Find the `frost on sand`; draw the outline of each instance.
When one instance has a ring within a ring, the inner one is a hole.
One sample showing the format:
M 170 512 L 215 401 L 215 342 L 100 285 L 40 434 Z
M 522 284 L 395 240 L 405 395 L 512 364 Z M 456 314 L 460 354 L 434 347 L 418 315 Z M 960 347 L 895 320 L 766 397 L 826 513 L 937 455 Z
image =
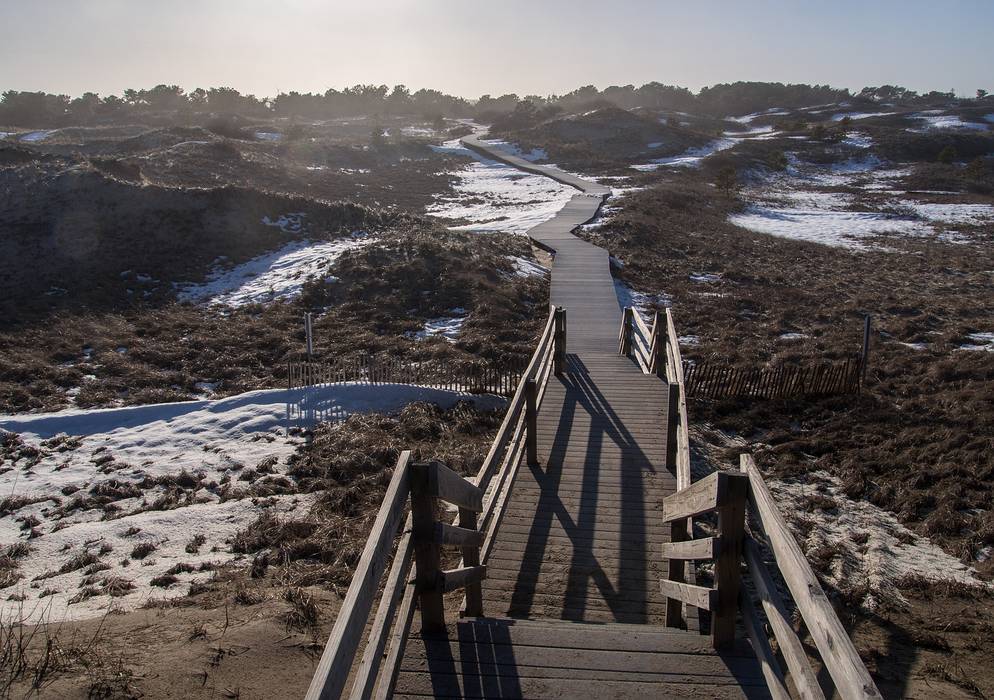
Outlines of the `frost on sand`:
M 979 587 L 986 585 L 975 576 L 975 572 L 925 538 L 920 537 L 900 524 L 893 515 L 865 501 L 855 501 L 847 497 L 840 482 L 823 470 L 807 474 L 805 482 L 768 480 L 768 484 L 781 510 L 787 517 L 809 560 L 828 562 L 820 572 L 836 589 L 861 593 L 863 607 L 872 611 L 883 600 L 906 602 L 897 585 L 908 576 L 919 576 L 932 581 L 953 581 Z

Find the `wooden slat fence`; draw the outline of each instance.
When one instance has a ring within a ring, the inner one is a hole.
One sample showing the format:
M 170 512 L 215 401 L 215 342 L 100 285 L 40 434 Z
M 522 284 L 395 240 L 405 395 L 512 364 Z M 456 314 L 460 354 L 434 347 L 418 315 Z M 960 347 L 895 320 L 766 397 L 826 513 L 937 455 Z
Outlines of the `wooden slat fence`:
M 855 355 L 840 362 L 822 362 L 810 365 L 786 365 L 769 368 L 737 368 L 710 361 L 701 362 L 683 361 L 683 369 L 687 395 L 696 398 L 717 398 L 749 397 L 775 399 L 802 396 L 822 396 L 851 394 L 860 392 L 863 367 L 860 356 Z
M 327 384 L 348 383 L 382 384 L 389 383 L 415 384 L 450 390 L 503 395 L 510 395 L 519 384 L 525 370 L 525 363 L 504 363 L 497 365 L 431 359 L 417 362 L 386 356 L 359 355 L 354 357 L 340 358 L 330 362 L 304 361 L 291 361 L 287 363 L 287 389 Z

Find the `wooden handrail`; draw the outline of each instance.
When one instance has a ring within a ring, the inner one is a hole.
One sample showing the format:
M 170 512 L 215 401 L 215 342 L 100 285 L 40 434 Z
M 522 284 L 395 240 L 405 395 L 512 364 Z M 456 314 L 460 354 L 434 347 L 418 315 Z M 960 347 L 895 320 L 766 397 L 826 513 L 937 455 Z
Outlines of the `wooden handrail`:
M 410 451 L 403 451 L 399 458 L 352 581 L 306 695 L 307 700 L 327 700 L 340 697 L 343 690 L 375 597 L 380 579 L 410 492 L 409 473 Z
M 770 492 L 750 455 L 742 454 L 740 468 L 749 478 L 749 502 L 752 512 L 766 536 L 780 572 L 828 671 L 840 695 L 846 699 L 879 699 L 881 695 L 799 546 L 791 533 Z
M 459 506 L 458 527 L 426 518 L 424 503 L 409 516 L 396 551 L 349 697 L 355 700 L 390 697 L 413 616 L 415 597 L 427 589 L 407 581 L 416 550 L 447 544 L 462 547 L 463 561 L 459 568 L 445 571 L 427 561 L 417 579 L 433 579 L 429 589 L 433 598 L 446 591 L 462 588 L 466 591 L 465 614 L 482 615 L 481 581 L 487 575 L 485 562 L 517 468 L 525 450 L 529 413 L 533 418 L 552 374 L 566 372 L 566 311 L 560 307 L 552 309 L 535 350 L 516 387 L 499 430 L 475 479 L 467 480 L 440 464 L 429 465 L 419 489 L 430 499 L 439 498 Z M 401 456 L 342 607 L 306 696 L 310 700 L 337 698 L 342 695 L 376 592 L 408 495 L 413 498 L 410 453 L 405 451 Z M 428 609 L 427 629 L 444 622 L 442 606 L 422 598 L 422 614 Z M 315 366 L 289 364 L 290 380 L 314 381 Z M 528 401 L 529 384 L 534 391 L 534 401 Z M 328 370 L 322 377 L 335 376 Z M 414 534 L 424 530 L 424 538 Z

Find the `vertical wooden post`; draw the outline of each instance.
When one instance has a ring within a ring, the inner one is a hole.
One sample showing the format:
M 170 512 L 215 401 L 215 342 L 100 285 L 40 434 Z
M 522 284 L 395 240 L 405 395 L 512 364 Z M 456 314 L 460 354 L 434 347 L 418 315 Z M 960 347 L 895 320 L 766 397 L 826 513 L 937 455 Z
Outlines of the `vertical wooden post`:
M 537 437 L 537 381 L 533 378 L 529 378 L 525 384 L 526 412 L 526 448 L 527 462 L 529 466 L 538 466 Z
M 863 342 L 862 347 L 860 367 L 860 383 L 864 383 L 868 362 L 870 346 L 871 322 L 871 316 L 867 314 L 864 320 Z
M 667 627 L 686 628 L 686 623 L 683 612 L 683 603 L 679 600 L 672 598 L 667 598 L 667 606 L 665 623 Z M 681 583 L 686 583 L 685 575 L 686 569 L 684 561 L 676 559 L 668 559 L 668 580 Z M 671 531 L 671 542 L 681 542 L 689 539 L 688 524 L 687 518 L 673 521 L 670 525 Z
M 718 508 L 718 529 L 721 546 L 715 561 L 714 581 L 717 592 L 717 605 L 711 616 L 711 634 L 713 647 L 718 650 L 731 648 L 734 644 L 736 616 L 738 608 L 744 531 L 745 505 L 748 494 L 748 477 L 738 474 L 727 474 L 727 504 Z
M 676 383 L 668 383 L 668 396 L 666 438 L 666 468 L 675 473 L 677 466 L 678 438 L 678 431 L 680 427 L 679 409 L 680 395 L 680 386 Z
M 629 354 L 631 343 L 631 336 L 633 321 L 633 310 L 631 306 L 624 309 L 621 329 L 619 339 L 619 354 L 625 356 Z
M 308 361 L 312 360 L 313 356 L 313 343 L 312 320 L 312 316 L 311 312 L 305 312 L 305 327 L 306 349 Z
M 556 307 L 554 312 L 555 316 L 554 351 L 553 357 L 554 363 L 554 371 L 557 376 L 561 376 L 565 370 L 566 366 L 566 311 L 564 307 Z
M 430 464 L 421 463 L 411 465 L 411 496 L 412 534 L 415 544 L 416 580 L 422 620 L 422 628 L 426 631 L 439 631 L 445 628 L 443 597 L 440 572 L 441 560 L 439 544 L 435 540 L 435 516 L 436 500 L 431 491 L 431 471 L 434 467 Z
M 467 585 L 465 589 L 465 616 L 481 617 L 483 613 L 482 586 L 480 580 Z M 462 548 L 463 567 L 475 567 L 480 565 L 480 546 L 467 546 Z M 459 507 L 459 526 L 468 529 L 477 530 L 477 512 Z

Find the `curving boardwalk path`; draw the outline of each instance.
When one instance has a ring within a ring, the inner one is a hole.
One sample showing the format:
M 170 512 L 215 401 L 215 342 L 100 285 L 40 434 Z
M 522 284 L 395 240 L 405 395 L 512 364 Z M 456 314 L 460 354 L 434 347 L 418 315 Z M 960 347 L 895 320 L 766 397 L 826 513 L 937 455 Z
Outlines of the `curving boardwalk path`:
M 397 696 L 473 697 L 614 698 L 648 696 L 710 698 L 769 696 L 758 662 L 746 643 L 720 656 L 699 633 L 665 628 L 665 601 L 658 588 L 664 565 L 659 545 L 670 538 L 659 517 L 664 496 L 677 490 L 675 476 L 666 469 L 667 386 L 618 353 L 618 335 L 622 314 L 611 275 L 607 251 L 575 237 L 571 231 L 592 219 L 611 190 L 551 167 L 538 165 L 508 154 L 474 137 L 465 137 L 465 147 L 528 172 L 542 174 L 580 190 L 556 216 L 527 232 L 534 241 L 554 252 L 550 302 L 567 310 L 567 374 L 551 377 L 539 413 L 539 468 L 520 464 L 488 564 L 488 577 L 483 587 L 485 617 L 451 624 L 446 635 L 412 633 L 406 648 L 396 689 Z

